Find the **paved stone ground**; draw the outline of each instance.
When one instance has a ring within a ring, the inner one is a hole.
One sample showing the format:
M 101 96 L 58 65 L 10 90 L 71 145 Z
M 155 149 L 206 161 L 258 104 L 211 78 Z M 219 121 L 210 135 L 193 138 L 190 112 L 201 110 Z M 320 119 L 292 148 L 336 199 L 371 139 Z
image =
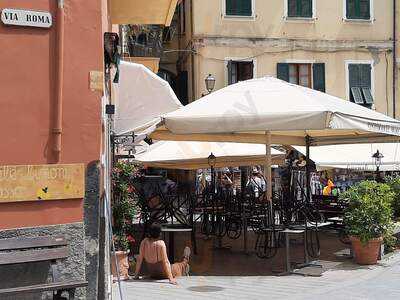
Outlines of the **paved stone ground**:
M 166 281 L 148 281 L 144 280 L 123 282 L 122 287 L 124 300 L 137 299 L 177 299 L 258 299 L 333 299 L 337 300 L 344 299 L 400 299 L 400 251 L 385 258 L 378 265 L 369 267 L 355 265 L 349 261 L 338 264 L 327 270 L 322 277 L 305 277 L 296 275 L 277 277 L 279 276 L 195 276 L 180 278 L 178 286 L 172 286 Z M 114 299 L 120 299 L 117 284 L 113 288 Z

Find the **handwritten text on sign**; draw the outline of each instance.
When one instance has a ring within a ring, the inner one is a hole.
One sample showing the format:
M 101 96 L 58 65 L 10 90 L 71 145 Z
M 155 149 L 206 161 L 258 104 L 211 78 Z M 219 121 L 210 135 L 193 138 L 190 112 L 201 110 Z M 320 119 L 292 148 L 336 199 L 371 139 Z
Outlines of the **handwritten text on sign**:
M 55 164 L 53 165 L 34 165 L 0 166 L 0 202 L 36 201 L 47 200 L 84 198 L 84 164 Z
M 48 28 L 52 26 L 52 15 L 48 12 L 42 11 L 38 11 L 15 9 L 6 8 L 1 11 L 1 19 L 3 23 L 7 25 L 26 26 L 35 27 Z

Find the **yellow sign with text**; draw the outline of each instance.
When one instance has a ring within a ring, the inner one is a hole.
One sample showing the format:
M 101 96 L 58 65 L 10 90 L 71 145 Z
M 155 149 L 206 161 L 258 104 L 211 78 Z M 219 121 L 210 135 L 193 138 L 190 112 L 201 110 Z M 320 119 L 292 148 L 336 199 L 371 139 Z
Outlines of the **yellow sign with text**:
M 48 165 L 16 165 L 0 166 L 0 203 L 8 202 L 31 201 L 37 201 L 63 199 L 75 199 L 84 197 L 84 177 L 85 169 L 84 164 L 50 164 Z

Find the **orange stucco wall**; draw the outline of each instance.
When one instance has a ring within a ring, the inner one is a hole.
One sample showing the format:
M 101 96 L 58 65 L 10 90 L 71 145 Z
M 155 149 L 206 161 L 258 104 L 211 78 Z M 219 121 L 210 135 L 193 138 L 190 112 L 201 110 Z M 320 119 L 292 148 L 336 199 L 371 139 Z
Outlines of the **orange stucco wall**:
M 0 109 L 1 113 L 0 130 L 0 165 L 31 164 L 44 164 L 52 162 L 52 153 L 49 149 L 52 142 L 50 133 L 54 111 L 56 68 L 56 33 L 57 21 L 56 16 L 57 0 L 0 0 L 0 8 L 14 8 L 51 11 L 53 18 L 53 26 L 49 29 L 12 26 L 7 26 L 0 22 Z M 89 90 L 89 71 L 94 70 L 102 70 L 103 51 L 102 43 L 103 29 L 102 2 L 95 0 L 65 0 L 64 78 L 63 109 L 62 122 L 63 126 L 61 159 L 59 163 L 87 163 L 100 158 L 101 133 L 101 93 Z M 58 201 L 10 203 L 0 204 L 0 229 L 41 225 L 69 223 L 82 220 L 82 200 L 62 200 Z

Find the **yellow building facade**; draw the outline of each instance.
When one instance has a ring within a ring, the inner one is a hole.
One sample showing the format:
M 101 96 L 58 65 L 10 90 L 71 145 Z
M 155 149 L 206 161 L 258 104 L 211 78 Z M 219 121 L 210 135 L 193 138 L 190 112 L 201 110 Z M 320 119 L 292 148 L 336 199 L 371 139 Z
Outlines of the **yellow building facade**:
M 393 90 L 397 91 L 397 103 L 400 99 L 399 81 L 393 81 L 393 72 L 398 73 L 400 64 L 400 46 L 396 47 L 397 58 L 392 54 L 395 47 L 394 34 L 400 39 L 399 12 L 400 0 L 231 0 L 183 0 L 178 6 L 174 20 L 178 23 L 176 38 L 169 43 L 169 48 L 180 49 L 166 54 L 163 60 L 165 67 L 178 75 L 184 71 L 188 79 L 187 86 L 188 100 L 192 101 L 207 93 L 204 80 L 211 73 L 216 79 L 215 90 L 238 81 L 270 75 L 298 84 L 317 89 L 371 108 L 391 116 L 400 117 L 400 104 L 396 105 Z M 397 19 L 393 16 L 397 4 Z M 398 28 L 395 33 L 395 18 Z M 175 70 L 172 61 L 177 61 Z

